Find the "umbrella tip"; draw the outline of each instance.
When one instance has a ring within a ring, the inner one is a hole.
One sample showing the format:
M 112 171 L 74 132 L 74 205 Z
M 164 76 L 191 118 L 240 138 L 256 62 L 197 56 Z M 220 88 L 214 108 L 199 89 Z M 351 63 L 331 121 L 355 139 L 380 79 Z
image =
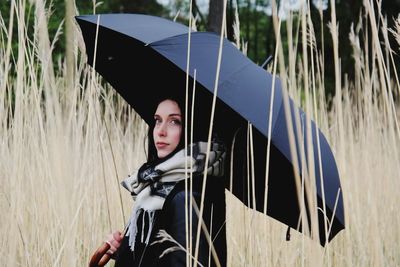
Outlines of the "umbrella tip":
M 291 238 L 290 231 L 290 226 L 289 226 L 286 233 L 286 241 L 290 241 L 290 236 Z
M 273 57 L 270 55 L 264 62 L 261 66 L 262 68 L 266 69 L 267 65 L 272 61 Z

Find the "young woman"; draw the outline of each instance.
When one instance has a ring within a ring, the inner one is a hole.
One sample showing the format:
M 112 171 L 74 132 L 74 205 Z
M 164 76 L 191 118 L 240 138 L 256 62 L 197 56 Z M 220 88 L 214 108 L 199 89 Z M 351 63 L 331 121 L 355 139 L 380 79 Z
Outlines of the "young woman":
M 203 224 L 200 237 L 197 260 L 200 266 L 218 266 L 226 266 L 226 246 L 224 176 L 225 147 L 220 143 L 212 141 L 207 171 L 204 170 L 207 150 L 207 143 L 203 142 L 199 138 L 185 149 L 184 144 L 184 119 L 182 108 L 178 101 L 168 97 L 159 103 L 154 114 L 154 123 L 149 127 L 148 154 L 148 161 L 133 175 L 124 180 L 122 184 L 132 195 L 135 201 L 132 213 L 128 223 L 127 230 L 122 234 L 117 231 L 108 236 L 106 242 L 110 247 L 104 256 L 110 256 L 116 261 L 115 266 L 119 267 L 128 266 L 186 266 L 187 254 L 182 248 L 186 248 L 186 243 L 188 239 L 192 246 L 189 259 L 194 259 L 198 224 Z M 204 171 L 207 172 L 203 215 L 200 220 L 198 214 L 200 207 Z M 163 230 L 179 243 L 181 247 L 169 240 L 160 241 L 159 230 Z M 192 185 L 192 202 L 189 193 L 185 192 L 185 180 Z M 185 218 L 189 218 L 189 231 L 187 231 Z

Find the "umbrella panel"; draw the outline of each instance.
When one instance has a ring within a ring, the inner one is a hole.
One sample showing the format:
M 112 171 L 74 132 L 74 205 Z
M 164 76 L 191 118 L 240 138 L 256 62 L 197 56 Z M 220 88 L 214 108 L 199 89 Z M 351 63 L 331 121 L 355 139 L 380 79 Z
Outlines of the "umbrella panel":
M 266 214 L 275 219 L 303 233 L 299 201 L 301 197 L 298 198 L 292 163 L 272 144 L 270 148 L 269 175 L 267 191 L 265 185 L 266 163 L 267 140 L 254 126 L 252 130 L 254 147 L 254 173 L 256 178 L 252 180 L 251 173 L 251 165 L 247 164 L 251 156 L 249 154 L 249 135 L 247 127 L 242 127 L 237 134 L 234 147 L 233 170 L 233 179 L 225 186 L 238 198 L 249 207 L 255 209 L 260 212 L 265 213 L 264 207 L 265 195 L 267 196 L 266 206 Z M 328 238 L 329 242 L 338 232 L 344 228 L 342 223 L 337 218 L 332 216 L 334 210 L 325 205 L 326 216 L 322 214 L 323 206 L 322 197 L 317 195 L 319 239 L 321 245 L 325 245 L 327 239 L 325 234 L 324 225 L 324 219 L 328 218 L 332 225 Z M 309 232 L 311 231 L 311 218 L 306 197 L 303 198 L 304 202 Z M 329 231 L 329 223 L 327 225 Z

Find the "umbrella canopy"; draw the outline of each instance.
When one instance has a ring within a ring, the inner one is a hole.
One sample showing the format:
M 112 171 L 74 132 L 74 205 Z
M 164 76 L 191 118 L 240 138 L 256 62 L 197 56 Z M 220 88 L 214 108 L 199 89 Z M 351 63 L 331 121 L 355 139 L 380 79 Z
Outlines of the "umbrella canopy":
M 344 226 L 344 215 L 342 195 L 338 172 L 333 154 L 325 137 L 311 120 L 307 125 L 305 113 L 289 100 L 290 111 L 293 118 L 299 114 L 300 124 L 292 123 L 295 130 L 299 130 L 304 137 L 295 137 L 296 152 L 300 162 L 296 167 L 290 151 L 288 132 L 280 80 L 274 77 L 245 56 L 225 38 L 222 45 L 222 55 L 219 73 L 216 109 L 214 121 L 214 132 L 225 141 L 232 141 L 235 136 L 233 167 L 233 179 L 227 182 L 227 187 L 246 205 L 259 211 L 263 212 L 295 229 L 303 230 L 300 220 L 301 210 L 297 194 L 293 167 L 300 173 L 315 173 L 316 209 L 324 212 L 318 212 L 318 225 L 321 245 L 332 239 Z M 189 47 L 189 30 L 186 26 L 158 17 L 134 14 L 106 14 L 102 15 L 88 15 L 76 17 L 84 39 L 89 62 L 118 92 L 146 122 L 150 123 L 153 119 L 153 113 L 160 100 L 169 97 L 185 99 L 187 59 L 189 50 L 190 62 L 188 71 L 191 85 L 196 72 L 195 110 L 194 115 L 196 123 L 195 131 L 203 131 L 209 122 L 216 75 L 220 41 L 220 37 L 214 33 L 204 32 L 190 32 L 190 50 Z M 252 124 L 254 149 L 254 179 L 248 179 L 246 162 L 248 142 L 248 122 Z M 268 128 L 270 123 L 272 127 L 268 184 L 265 182 Z M 314 162 L 312 171 L 306 168 L 310 162 Z M 329 231 L 328 236 L 324 235 L 326 224 Z M 309 219 L 312 212 L 305 210 Z M 190 99 L 193 91 L 189 89 Z M 311 155 L 306 158 L 300 155 Z M 308 153 L 310 147 L 315 148 Z M 313 138 L 307 139 L 307 134 Z

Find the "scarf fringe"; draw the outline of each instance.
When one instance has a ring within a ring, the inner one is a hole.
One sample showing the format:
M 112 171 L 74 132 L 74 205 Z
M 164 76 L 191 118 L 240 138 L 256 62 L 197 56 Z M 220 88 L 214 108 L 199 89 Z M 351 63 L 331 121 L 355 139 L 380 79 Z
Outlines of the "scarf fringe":
M 138 231 L 137 226 L 137 220 L 139 217 L 141 213 L 143 213 L 142 218 L 142 226 L 140 238 L 141 243 L 146 243 L 144 244 L 148 245 L 153 228 L 154 224 L 155 210 L 148 210 L 140 209 L 138 210 L 132 214 L 132 216 L 129 221 L 128 230 L 126 233 L 126 236 L 129 236 L 129 245 L 132 251 L 134 251 L 134 243 L 135 243 Z M 148 223 L 148 227 L 147 231 L 145 231 L 146 223 Z

